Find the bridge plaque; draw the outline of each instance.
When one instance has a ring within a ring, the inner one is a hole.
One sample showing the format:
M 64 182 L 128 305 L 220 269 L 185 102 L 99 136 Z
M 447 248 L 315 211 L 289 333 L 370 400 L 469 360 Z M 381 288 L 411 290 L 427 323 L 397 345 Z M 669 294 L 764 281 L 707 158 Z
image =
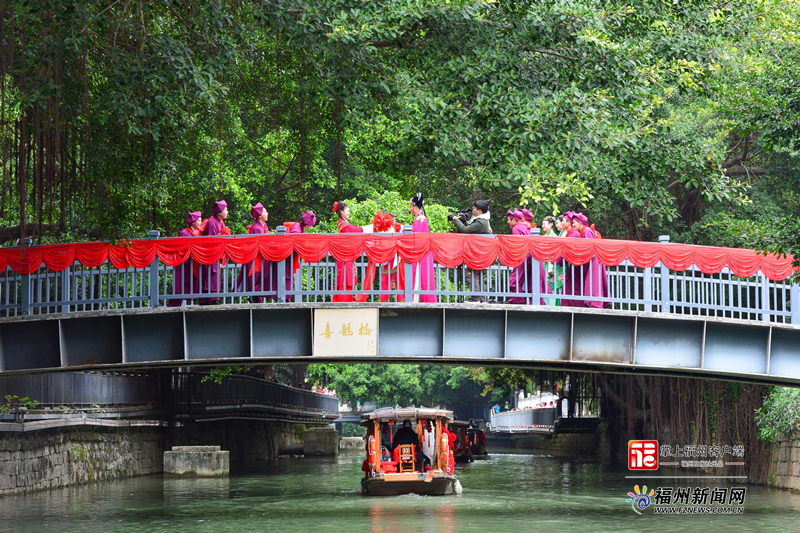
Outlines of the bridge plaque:
M 314 331 L 313 356 L 378 356 L 378 329 L 379 313 L 377 308 L 359 308 L 355 309 L 316 309 L 314 313 Z

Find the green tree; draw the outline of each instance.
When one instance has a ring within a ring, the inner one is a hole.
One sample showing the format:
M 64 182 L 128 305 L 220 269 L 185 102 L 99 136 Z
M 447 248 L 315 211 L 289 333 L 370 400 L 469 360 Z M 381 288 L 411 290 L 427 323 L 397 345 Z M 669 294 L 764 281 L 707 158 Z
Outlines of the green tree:
M 790 439 L 794 437 L 800 428 L 800 390 L 786 387 L 772 387 L 767 390 L 763 405 L 756 411 L 756 420 L 759 430 L 759 439 L 772 442 L 782 435 Z
M 308 368 L 309 379 L 316 384 L 322 384 L 335 390 L 341 401 L 349 404 L 374 402 L 379 406 L 406 406 L 411 404 L 430 406 L 440 405 L 455 410 L 459 416 L 468 417 L 472 416 L 473 406 L 483 404 L 484 400 L 479 395 L 484 384 L 475 381 L 475 375 L 466 367 L 438 365 L 353 364 L 312 364 Z
M 689 229 L 711 203 L 741 200 L 745 186 L 795 155 L 797 132 L 796 86 L 798 1 L 697 2 L 561 0 L 551 3 L 456 0 L 377 2 L 295 0 L 255 3 L 143 1 L 120 3 L 35 0 L 9 3 L 0 8 L 4 46 L 0 58 L 0 172 L 0 238 L 5 241 L 31 233 L 46 241 L 92 238 L 137 237 L 153 228 L 174 234 L 187 210 L 209 210 L 213 199 L 228 198 L 234 231 L 244 231 L 250 202 L 261 201 L 271 210 L 273 221 L 296 220 L 301 209 L 328 210 L 334 198 L 364 199 L 395 190 L 403 199 L 420 190 L 439 203 L 461 207 L 486 195 L 500 208 L 526 202 L 543 214 L 583 205 L 608 227 L 607 235 L 647 238 L 660 226 L 678 221 Z

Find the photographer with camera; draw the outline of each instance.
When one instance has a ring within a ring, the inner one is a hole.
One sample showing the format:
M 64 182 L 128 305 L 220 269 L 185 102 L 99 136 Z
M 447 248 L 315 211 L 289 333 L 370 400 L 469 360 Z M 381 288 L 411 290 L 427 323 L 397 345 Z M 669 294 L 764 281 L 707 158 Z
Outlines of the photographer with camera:
M 472 208 L 472 219 L 465 224 L 466 212 L 459 212 L 452 216 L 451 221 L 456 225 L 457 233 L 476 234 L 493 234 L 490 224 L 489 202 L 482 200 L 478 200 L 473 203 Z M 468 269 L 468 274 L 466 280 L 469 290 L 473 292 L 478 292 L 482 291 L 481 272 Z M 467 301 L 486 302 L 486 298 L 482 296 L 472 296 Z

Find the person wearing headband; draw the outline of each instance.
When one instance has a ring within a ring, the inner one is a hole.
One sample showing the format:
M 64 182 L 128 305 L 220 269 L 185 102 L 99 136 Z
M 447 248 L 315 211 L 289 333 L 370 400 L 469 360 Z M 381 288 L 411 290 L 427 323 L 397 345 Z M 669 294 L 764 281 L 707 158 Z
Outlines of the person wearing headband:
M 436 289 L 436 284 L 434 276 L 434 265 L 432 252 L 428 252 L 420 262 L 412 265 L 412 276 L 413 290 L 418 291 L 432 291 Z M 413 217 L 412 233 L 430 233 L 429 223 L 424 211 L 424 197 L 422 193 L 418 193 L 410 199 L 410 211 Z M 437 299 L 436 295 L 430 294 L 421 295 L 413 294 L 413 302 L 430 303 L 436 303 Z
M 306 211 L 301 214 L 300 222 L 284 222 L 284 226 L 287 234 L 302 234 L 308 229 L 317 225 L 317 218 L 313 211 Z M 293 276 L 299 268 L 299 256 L 293 253 L 285 261 L 285 273 L 286 301 L 290 302 L 294 301 L 294 297 L 288 293 L 292 290 L 292 282 Z
M 596 300 L 584 301 L 584 306 L 591 308 L 602 308 L 610 306 L 610 302 L 602 299 L 609 297 L 609 286 L 606 268 L 595 255 L 588 263 L 582 266 L 582 282 L 583 288 L 582 295 L 601 299 Z M 587 217 L 582 213 L 575 213 L 573 217 L 573 226 L 579 234 L 581 238 L 588 239 L 597 239 L 596 233 L 589 225 Z
M 533 230 L 532 229 L 536 227 L 536 225 L 533 221 L 533 216 L 534 218 L 533 212 L 525 208 L 521 210 L 521 213 L 525 222 L 529 229 Z
M 191 294 L 199 291 L 196 275 L 194 275 L 192 262 L 190 260 L 173 268 L 173 295 Z M 196 237 L 201 235 L 202 215 L 200 211 L 189 212 L 186 221 L 188 226 L 180 231 L 177 236 L 180 237 Z M 183 298 L 169 299 L 166 307 L 181 307 L 184 301 Z
M 301 227 L 301 233 L 312 227 L 316 226 L 317 218 L 313 211 L 306 211 L 301 214 L 301 221 L 300 219 Z
M 511 272 L 509 279 L 510 292 L 521 293 L 528 293 L 532 275 L 532 257 L 529 252 L 524 261 Z M 530 236 L 531 233 L 522 211 L 516 209 L 507 211 L 507 224 L 512 231 L 512 235 Z M 529 298 L 515 296 L 508 299 L 508 303 L 519 304 L 531 303 Z
M 202 285 L 202 292 L 209 296 L 200 299 L 200 304 L 205 305 L 220 304 L 220 298 L 210 296 L 211 294 L 218 293 L 220 289 L 220 269 L 219 260 L 209 265 L 205 265 L 200 269 Z M 213 215 L 206 222 L 203 234 L 205 236 L 212 236 L 226 234 L 227 227 L 223 224 L 228 215 L 228 206 L 225 200 L 215 201 L 212 209 Z
M 254 292 L 270 292 L 277 291 L 277 263 L 257 258 L 252 263 L 244 264 L 237 279 L 237 291 Z M 267 223 L 269 214 L 264 206 L 259 202 L 252 206 L 250 213 L 254 221 L 248 228 L 248 235 L 261 235 L 270 233 Z M 259 295 L 247 297 L 253 303 L 262 303 L 263 297 Z M 274 296 L 268 295 L 266 299 L 274 299 Z

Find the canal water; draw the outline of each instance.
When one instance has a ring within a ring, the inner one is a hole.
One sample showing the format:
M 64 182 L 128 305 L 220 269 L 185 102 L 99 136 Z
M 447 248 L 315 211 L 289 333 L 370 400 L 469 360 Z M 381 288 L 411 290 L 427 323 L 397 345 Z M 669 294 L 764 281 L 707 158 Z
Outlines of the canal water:
M 27 532 L 79 532 L 218 533 L 229 532 L 324 533 L 351 532 L 402 533 L 427 532 L 435 533 L 586 532 L 666 531 L 787 532 L 800 530 L 800 495 L 778 490 L 747 486 L 744 513 L 736 516 L 655 516 L 650 508 L 637 515 L 626 500 L 636 481 L 625 479 L 628 472 L 617 467 L 604 467 L 594 461 L 509 453 L 493 455 L 491 459 L 457 467 L 464 490 L 461 496 L 368 498 L 357 495 L 355 489 L 361 476 L 361 456 L 349 455 L 334 459 L 286 458 L 271 463 L 239 465 L 228 480 L 164 480 L 158 475 L 0 498 L 0 531 Z M 677 486 L 674 480 L 653 480 L 652 486 Z M 685 481 L 680 486 L 696 486 L 701 483 Z M 713 488 L 720 482 L 709 481 L 705 485 Z

